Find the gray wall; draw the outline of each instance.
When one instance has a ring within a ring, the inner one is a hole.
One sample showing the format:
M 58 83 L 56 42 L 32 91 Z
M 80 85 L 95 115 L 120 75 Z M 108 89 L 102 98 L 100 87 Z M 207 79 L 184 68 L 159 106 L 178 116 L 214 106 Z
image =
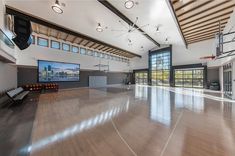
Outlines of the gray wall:
M 208 68 L 207 71 L 207 80 L 208 82 L 217 81 L 219 82 L 219 68 L 211 68 L 213 69 Z
M 107 76 L 107 84 L 120 84 L 124 83 L 125 79 L 126 79 L 128 74 L 123 72 L 109 72 L 107 73 L 99 71 L 80 71 L 80 81 L 78 82 L 58 82 L 60 88 L 69 88 L 84 87 L 88 87 L 89 85 L 89 76 Z M 22 86 L 23 85 L 37 83 L 37 68 L 35 67 L 18 67 L 18 74 L 17 72 L 18 80 L 18 86 Z
M 5 91 L 16 87 L 17 85 L 17 67 L 14 65 L 6 63 L 0 61 L 0 92 L 4 92 Z

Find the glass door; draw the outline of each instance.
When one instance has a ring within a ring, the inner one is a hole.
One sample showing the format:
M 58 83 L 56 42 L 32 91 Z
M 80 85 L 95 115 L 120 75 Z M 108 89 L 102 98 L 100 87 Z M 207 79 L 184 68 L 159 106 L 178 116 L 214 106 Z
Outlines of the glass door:
M 139 72 L 135 72 L 135 83 L 138 84 L 147 85 L 148 83 L 148 71 L 137 71 Z
M 202 68 L 200 69 L 175 69 L 174 72 L 175 78 L 174 76 L 175 82 L 175 86 L 178 87 L 195 88 L 203 88 L 204 80 L 204 69 Z

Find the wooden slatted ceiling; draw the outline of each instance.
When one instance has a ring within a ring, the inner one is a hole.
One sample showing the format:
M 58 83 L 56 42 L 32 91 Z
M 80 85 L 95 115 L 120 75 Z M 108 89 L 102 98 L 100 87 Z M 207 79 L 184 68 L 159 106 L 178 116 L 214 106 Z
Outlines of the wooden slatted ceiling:
M 235 0 L 171 0 L 171 3 L 173 7 L 178 21 L 187 44 L 189 44 L 205 40 L 214 38 L 215 36 L 219 31 L 219 22 L 221 25 L 221 30 L 222 32 L 229 18 L 235 7 Z
M 96 43 L 85 39 L 62 32 L 45 26 L 35 23 L 32 22 L 32 28 L 33 32 L 37 34 L 41 34 L 46 35 L 46 36 L 55 38 L 59 40 L 63 40 L 67 42 L 69 42 L 73 44 L 76 44 L 84 46 L 88 48 L 93 48 L 91 49 L 99 50 L 105 53 L 109 53 L 125 57 L 130 58 L 136 57 L 136 55 L 133 55 L 133 54 L 126 51 L 122 51 L 117 49 Z

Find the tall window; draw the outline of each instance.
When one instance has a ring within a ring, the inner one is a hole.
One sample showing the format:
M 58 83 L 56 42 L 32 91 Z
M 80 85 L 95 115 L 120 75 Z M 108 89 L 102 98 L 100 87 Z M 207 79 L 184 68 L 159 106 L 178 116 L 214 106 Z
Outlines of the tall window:
M 203 88 L 204 78 L 204 69 L 202 68 L 189 69 L 185 68 L 187 69 L 176 69 L 174 70 L 175 80 L 175 85 L 176 87 L 180 87 L 197 88 Z
M 158 50 L 160 51 L 151 52 L 149 58 L 150 56 L 150 74 L 151 84 L 154 85 L 164 86 L 168 86 L 170 85 L 170 81 L 171 65 L 171 55 L 170 48 L 165 48 L 167 49 Z

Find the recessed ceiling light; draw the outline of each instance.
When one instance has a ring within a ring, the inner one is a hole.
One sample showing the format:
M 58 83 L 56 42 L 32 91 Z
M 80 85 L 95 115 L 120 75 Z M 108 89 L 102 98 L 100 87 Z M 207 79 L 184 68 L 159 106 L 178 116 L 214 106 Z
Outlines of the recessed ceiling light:
M 98 25 L 96 29 L 96 31 L 101 32 L 103 32 L 103 29 L 100 23 L 98 23 Z
M 59 3 L 59 0 L 55 0 L 55 4 L 53 5 L 52 6 L 53 11 L 59 14 L 62 14 L 63 12 L 63 11 Z
M 125 4 L 125 8 L 130 9 L 134 6 L 134 1 L 130 0 L 126 0 Z

